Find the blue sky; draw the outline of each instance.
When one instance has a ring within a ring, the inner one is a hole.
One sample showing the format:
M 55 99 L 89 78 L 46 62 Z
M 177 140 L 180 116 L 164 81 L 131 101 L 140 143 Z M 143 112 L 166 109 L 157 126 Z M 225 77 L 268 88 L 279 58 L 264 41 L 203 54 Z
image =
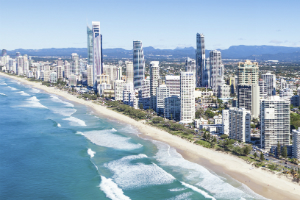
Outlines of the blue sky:
M 100 21 L 103 38 L 103 48 L 119 48 L 132 49 L 132 40 L 143 40 L 143 46 L 151 46 L 162 49 L 167 48 L 186 47 L 195 46 L 197 32 L 205 34 L 206 49 L 225 49 L 233 45 L 261 45 L 300 46 L 300 11 L 300 0 L 291 0 L 287 1 L 277 0 L 213 0 L 206 1 L 198 0 L 150 0 L 146 1 L 138 0 L 39 0 L 0 0 L 0 49 L 5 48 L 9 50 L 20 48 L 29 49 L 51 48 L 86 47 L 86 25 L 94 21 Z

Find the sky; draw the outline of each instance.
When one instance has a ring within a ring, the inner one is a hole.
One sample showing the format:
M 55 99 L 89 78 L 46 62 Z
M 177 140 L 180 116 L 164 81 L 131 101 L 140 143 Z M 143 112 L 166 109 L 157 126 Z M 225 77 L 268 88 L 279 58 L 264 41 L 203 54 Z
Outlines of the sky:
M 103 48 L 117 48 L 132 49 L 133 40 L 141 40 L 144 47 L 150 46 L 161 49 L 171 49 L 187 47 L 196 47 L 196 33 L 204 33 L 206 49 L 225 49 L 234 45 L 266 45 L 300 47 L 300 14 L 299 10 L 300 4 L 299 0 L 208 0 L 129 0 L 0 0 L 0 49 L 12 50 L 21 48 L 26 49 L 59 48 L 83 48 L 87 46 L 86 26 L 91 25 L 92 21 L 100 21 L 103 38 Z

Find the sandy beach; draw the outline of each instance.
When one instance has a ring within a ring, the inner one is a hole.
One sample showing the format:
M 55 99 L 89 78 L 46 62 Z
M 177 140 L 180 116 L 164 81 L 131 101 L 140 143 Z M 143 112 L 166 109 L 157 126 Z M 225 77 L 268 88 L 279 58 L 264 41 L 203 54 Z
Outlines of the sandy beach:
M 38 82 L 32 82 L 20 77 L 10 76 L 1 72 L 0 75 L 9 78 L 14 79 L 38 89 L 44 90 L 46 92 L 58 95 L 68 100 L 88 106 L 97 112 L 97 114 L 129 124 L 137 128 L 142 133 L 141 137 L 149 138 L 164 142 L 177 149 L 178 152 L 187 160 L 197 163 L 218 174 L 226 174 L 246 185 L 255 192 L 269 199 L 300 199 L 300 185 L 292 182 L 284 176 L 280 177 L 264 170 L 258 168 L 254 168 L 241 159 L 225 153 L 219 152 L 191 143 L 186 140 L 179 138 L 159 129 L 135 120 L 122 114 L 118 113 L 103 106 L 95 104 L 90 101 L 86 101 L 70 94 L 65 91 L 62 91 L 53 87 L 47 87 Z

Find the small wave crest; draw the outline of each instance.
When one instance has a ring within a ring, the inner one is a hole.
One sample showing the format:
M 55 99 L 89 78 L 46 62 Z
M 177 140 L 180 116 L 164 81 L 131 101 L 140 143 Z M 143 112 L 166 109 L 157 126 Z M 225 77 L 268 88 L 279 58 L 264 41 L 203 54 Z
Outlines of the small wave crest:
M 0 93 L 1 96 L 6 96 L 6 94 L 2 93 Z
M 36 97 L 37 96 L 32 96 L 34 97 L 31 97 L 27 99 L 26 100 L 25 102 L 27 103 L 24 104 L 17 107 L 23 107 L 38 108 L 43 108 L 48 109 L 46 106 L 42 105 Z
M 58 108 L 54 107 L 50 109 L 55 113 L 59 114 L 63 116 L 70 116 L 76 112 L 78 110 L 71 108 Z
M 57 123 L 57 126 L 60 127 L 61 127 L 61 124 Z
M 119 188 L 117 184 L 112 181 L 112 179 L 108 178 L 108 179 L 103 176 L 101 176 L 101 181 L 100 186 L 101 190 L 105 193 L 107 197 L 113 200 L 129 200 L 131 199 L 127 196 L 125 196 L 122 190 L 122 189 Z
M 92 151 L 90 148 L 87 150 L 88 156 L 89 154 L 92 159 L 96 153 L 97 152 Z
M 143 159 L 147 159 L 147 156 L 143 154 L 133 155 L 124 157 L 118 160 L 113 161 L 106 164 L 104 166 L 111 170 L 114 174 L 112 178 L 121 188 L 126 189 L 142 188 L 151 185 L 159 185 L 168 184 L 172 183 L 175 179 L 174 177 L 155 164 L 154 163 L 148 164 L 143 164 Z M 134 163 L 131 162 L 134 161 Z
M 14 90 L 19 90 L 13 87 L 9 86 L 8 86 L 10 89 L 16 91 Z
M 29 94 L 24 92 L 25 91 L 19 91 L 21 92 L 16 92 L 23 96 L 31 96 Z
M 40 90 L 36 89 L 37 88 L 32 88 L 31 92 L 36 93 L 40 93 Z
M 209 198 L 213 200 L 217 200 L 215 198 L 211 196 L 206 192 L 194 186 L 188 184 L 184 182 L 181 182 L 182 186 L 183 184 L 184 186 L 189 188 L 192 189 L 192 190 L 197 192 L 201 194 L 206 198 Z
M 1 83 L 0 84 L 1 85 L 8 85 L 4 82 L 3 82 Z
M 75 106 L 71 103 L 66 101 L 61 100 L 61 99 L 54 95 L 51 95 L 51 100 L 55 102 L 63 103 L 64 104 L 68 107 L 73 107 Z
M 72 116 L 71 116 L 68 118 L 62 119 L 65 120 L 70 121 L 70 125 L 73 126 L 86 126 L 86 125 L 85 121 L 82 120 Z
M 85 131 L 84 136 L 88 139 L 93 143 L 97 145 L 106 147 L 111 148 L 123 150 L 132 150 L 137 149 L 142 147 L 142 145 L 141 144 L 137 144 L 130 142 L 130 138 L 115 134 L 113 132 L 117 131 L 112 129 L 111 130 L 91 131 L 86 132 Z

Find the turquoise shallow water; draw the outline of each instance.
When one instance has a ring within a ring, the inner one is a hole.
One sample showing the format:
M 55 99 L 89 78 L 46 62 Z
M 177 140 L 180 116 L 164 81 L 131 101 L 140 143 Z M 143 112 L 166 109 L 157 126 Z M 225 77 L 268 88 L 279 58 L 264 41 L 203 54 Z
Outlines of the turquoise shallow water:
M 11 79 L 0 77 L 0 199 L 133 199 L 242 199 L 263 199 L 244 185 L 226 176 L 220 176 L 201 166 L 186 160 L 173 148 L 161 142 L 138 138 L 138 131 L 129 125 L 97 116 L 87 107 L 73 103 L 61 98 L 21 84 Z

